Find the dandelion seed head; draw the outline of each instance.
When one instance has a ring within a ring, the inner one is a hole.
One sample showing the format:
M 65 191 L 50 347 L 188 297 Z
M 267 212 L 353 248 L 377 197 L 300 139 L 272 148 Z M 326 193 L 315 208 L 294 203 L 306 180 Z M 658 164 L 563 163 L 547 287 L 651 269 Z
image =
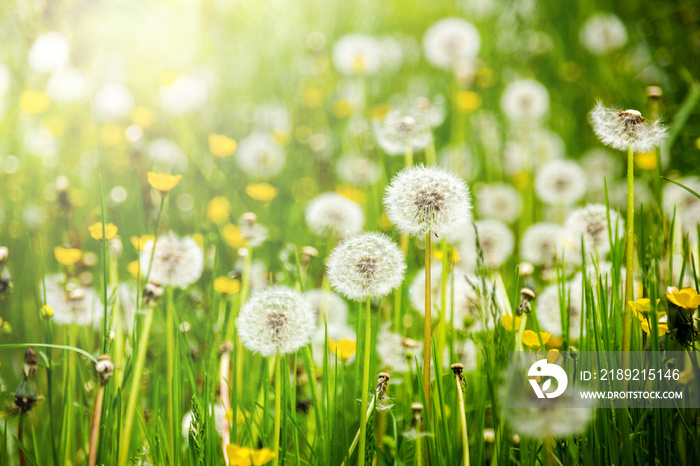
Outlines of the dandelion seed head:
M 142 276 L 146 277 L 151 267 L 150 279 L 155 280 L 166 286 L 171 286 L 179 288 L 186 288 L 198 280 L 202 273 L 204 265 L 204 255 L 202 249 L 193 238 L 188 236 L 181 238 L 177 237 L 172 231 L 167 234 L 160 236 L 155 245 L 155 252 L 151 266 L 151 257 L 154 245 L 153 240 L 149 240 L 141 250 L 139 262 Z
M 146 148 L 146 152 L 148 159 L 158 167 L 162 167 L 164 171 L 184 172 L 187 168 L 188 162 L 184 151 L 176 142 L 171 139 L 165 138 L 159 138 L 150 142 Z
M 504 169 L 508 174 L 512 175 L 522 171 L 530 171 L 551 160 L 563 158 L 566 150 L 562 138 L 556 133 L 546 130 L 537 130 L 532 132 L 533 148 L 514 140 L 507 142 L 504 151 L 505 164 Z M 532 153 L 534 149 L 534 160 L 532 160 Z
M 104 314 L 104 308 L 97 292 L 92 288 L 83 286 L 75 280 L 68 281 L 64 275 L 60 274 L 46 275 L 44 280 L 46 288 L 46 303 L 54 310 L 53 321 L 60 325 L 92 326 L 98 329 Z
M 246 348 L 265 357 L 274 356 L 278 351 L 282 354 L 292 353 L 307 344 L 314 329 L 316 320 L 313 310 L 298 291 L 282 286 L 276 286 L 254 293 L 243 306 L 236 321 L 237 328 L 242 342 Z
M 524 123 L 543 119 L 549 110 L 549 94 L 547 90 L 543 85 L 536 81 L 531 79 L 521 79 L 513 82 L 506 87 L 501 97 L 501 108 L 505 116 L 513 122 L 517 122 Z
M 374 130 L 379 146 L 390 155 L 398 155 L 403 154 L 408 150 L 420 150 L 426 147 L 432 139 L 431 127 L 428 120 L 394 110 L 388 113 L 381 121 L 374 119 Z
M 540 200 L 549 205 L 570 205 L 579 201 L 584 195 L 586 191 L 586 174 L 577 162 L 567 160 L 552 160 L 538 169 L 535 179 L 535 190 Z
M 428 233 L 440 237 L 447 236 L 465 227 L 471 219 L 470 194 L 466 184 L 460 177 L 441 168 L 435 167 L 416 166 L 404 169 L 395 176 L 386 190 L 384 201 L 387 215 L 394 225 L 403 233 L 421 237 Z
M 453 67 L 462 62 L 473 60 L 477 56 L 481 46 L 481 41 L 479 33 L 476 27 L 470 23 L 460 18 L 445 18 L 432 25 L 426 32 L 423 38 L 423 49 L 427 61 L 437 68 L 448 69 Z
M 376 73 L 379 69 L 381 65 L 381 57 L 380 46 L 375 38 L 362 34 L 354 33 L 341 37 L 334 46 L 332 57 L 333 63 L 339 72 L 346 75 L 367 74 L 367 75 Z
M 245 240 L 248 247 L 252 248 L 261 246 L 268 238 L 269 234 L 268 229 L 259 223 L 257 221 L 257 216 L 253 213 L 246 213 L 241 216 L 238 223 L 241 233 L 241 238 Z
M 616 110 L 605 107 L 601 102 L 597 102 L 589 117 L 595 133 L 603 144 L 607 145 L 619 150 L 626 150 L 630 149 L 634 152 L 639 153 L 649 152 L 659 145 L 666 134 L 666 128 L 657 121 L 650 121 L 645 118 L 637 110 Z
M 46 92 L 53 101 L 64 103 L 72 103 L 81 100 L 85 95 L 87 88 L 87 84 L 85 76 L 79 71 L 70 67 L 66 67 L 53 72 L 47 84 Z
M 336 291 L 350 299 L 357 300 L 362 300 L 368 297 L 383 297 L 401 284 L 406 267 L 403 254 L 399 248 L 385 235 L 374 233 L 363 233 L 348 238 L 339 244 L 332 252 L 327 262 L 328 277 L 331 285 Z
M 700 221 L 700 199 L 699 199 L 684 189 L 672 183 L 666 183 L 663 189 L 663 207 L 670 219 L 673 215 L 675 210 L 677 218 L 676 219 L 677 225 L 679 222 L 684 233 L 696 234 L 696 226 Z M 686 177 L 676 180 L 676 181 L 696 192 L 700 192 L 700 177 Z
M 584 23 L 580 31 L 579 38 L 582 45 L 591 53 L 595 55 L 603 55 L 607 53 L 621 48 L 627 43 L 628 37 L 626 29 L 621 20 L 615 14 L 599 12 L 593 15 Z
M 334 325 L 347 325 L 348 309 L 347 303 L 340 296 L 329 290 L 315 289 L 304 292 L 303 296 L 305 300 L 312 309 L 317 318 L 316 321 L 318 326 L 322 326 L 327 322 L 329 326 Z
M 508 184 L 504 183 L 492 183 L 480 187 L 477 194 L 476 208 L 481 218 L 491 218 L 509 224 L 515 221 L 520 216 L 522 209 L 522 199 L 520 194 L 515 188 Z
M 57 32 L 51 31 L 40 35 L 35 41 L 30 49 L 28 56 L 29 67 L 35 72 L 45 74 L 63 68 L 68 64 L 70 52 L 70 46 L 68 41 L 64 36 Z
M 422 359 L 423 347 L 422 342 L 407 339 L 400 334 L 390 331 L 389 326 L 385 324 L 381 329 L 377 337 L 377 341 L 376 350 L 384 367 L 388 367 L 392 373 L 407 373 L 414 364 L 416 357 L 420 363 Z
M 343 182 L 359 187 L 375 185 L 381 176 L 381 168 L 376 161 L 366 156 L 352 154 L 348 154 L 339 159 L 336 166 L 338 175 Z
M 610 236 L 615 237 L 615 230 L 619 238 L 624 235 L 624 223 L 615 210 L 610 210 L 610 225 L 612 229 L 612 235 L 609 234 L 608 223 L 608 213 L 606 207 L 601 204 L 591 204 L 575 210 L 569 215 L 565 224 L 565 250 L 566 260 L 573 263 L 579 263 L 581 259 L 581 237 L 587 254 L 596 253 L 602 256 L 608 253 L 611 247 Z
M 116 83 L 109 83 L 101 87 L 94 96 L 94 101 L 93 110 L 96 118 L 101 121 L 112 121 L 124 118 L 134 109 L 134 98 L 132 94 L 124 85 Z
M 213 410 L 215 425 L 217 433 L 223 438 L 229 434 L 229 424 L 226 418 L 226 409 L 219 403 L 209 406 Z M 193 417 L 193 411 L 189 411 L 183 416 L 182 425 L 182 435 L 186 440 L 189 436 L 189 432 Z M 203 418 L 199 421 L 202 422 Z
M 520 252 L 522 259 L 539 266 L 551 266 L 555 264 L 557 255 L 562 243 L 563 237 L 563 228 L 557 224 L 549 223 L 536 223 L 528 228 L 523 234 L 520 241 Z
M 458 240 L 457 249 L 460 255 L 460 263 L 464 263 L 464 267 L 468 270 L 472 270 L 476 269 L 478 252 L 477 245 L 477 232 L 480 247 L 483 255 L 484 265 L 490 268 L 498 268 L 509 258 L 514 249 L 514 237 L 508 226 L 498 220 L 486 219 L 475 222 L 474 226 L 469 226 L 465 227 L 460 238 Z
M 286 156 L 284 149 L 276 143 L 269 134 L 259 133 L 254 133 L 241 140 L 235 155 L 236 161 L 240 169 L 250 176 L 257 178 L 270 178 L 279 174 L 283 169 L 285 164 Z
M 362 207 L 357 203 L 337 193 L 329 192 L 318 196 L 306 207 L 306 222 L 312 232 L 317 235 L 323 237 L 332 237 L 338 239 L 342 239 L 360 232 L 364 225 L 365 219 Z
M 583 290 L 580 280 L 568 282 L 565 286 L 564 295 L 560 301 L 560 290 L 558 284 L 551 285 L 545 288 L 537 297 L 536 306 L 537 318 L 541 329 L 555 336 L 563 337 L 563 330 L 560 309 L 564 308 L 569 317 L 569 337 L 572 342 L 579 339 L 581 328 L 582 302 Z
M 192 74 L 184 74 L 178 76 L 173 82 L 166 86 L 160 87 L 158 94 L 159 100 L 161 105 L 165 111 L 173 115 L 184 115 L 189 114 L 201 108 L 206 104 L 209 94 L 209 87 L 206 78 Z

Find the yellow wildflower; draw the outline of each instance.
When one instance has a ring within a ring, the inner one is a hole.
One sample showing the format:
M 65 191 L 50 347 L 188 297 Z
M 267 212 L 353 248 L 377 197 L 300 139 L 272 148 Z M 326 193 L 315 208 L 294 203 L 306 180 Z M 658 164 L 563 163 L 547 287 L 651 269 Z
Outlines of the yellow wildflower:
M 528 347 L 533 350 L 537 350 L 548 343 L 552 336 L 552 335 L 546 332 L 540 332 L 538 336 L 534 331 L 530 330 L 524 330 L 522 337 L 522 343 Z
M 54 312 L 51 306 L 47 305 L 43 305 L 41 308 L 40 312 L 43 318 L 48 319 L 52 318 L 54 316 Z
M 301 91 L 301 100 L 303 105 L 309 108 L 318 108 L 322 106 L 324 102 L 324 93 L 320 89 L 313 87 L 309 87 Z
M 136 125 L 144 129 L 149 127 L 156 121 L 156 117 L 155 113 L 152 109 L 144 107 L 135 107 L 131 114 L 131 121 Z
M 555 348 L 548 351 L 547 355 L 547 359 L 548 363 L 553 364 L 559 359 L 560 355 L 560 354 L 559 350 Z
M 232 155 L 237 149 L 237 142 L 233 139 L 227 136 L 219 134 L 210 134 L 208 138 L 209 146 L 210 150 L 215 157 L 223 158 Z
M 657 325 L 659 338 L 663 336 L 668 332 L 668 323 L 659 321 Z M 642 320 L 641 323 L 641 328 L 646 334 L 651 335 L 651 328 L 649 320 Z
M 696 290 L 691 288 L 685 288 L 679 291 L 675 288 L 673 288 L 671 293 L 666 294 L 667 300 L 679 307 L 686 310 L 693 311 L 700 306 L 700 296 Z
M 643 170 L 655 170 L 657 167 L 657 158 L 656 154 L 653 150 L 652 152 L 640 153 L 634 154 L 634 161 L 636 166 Z
M 89 232 L 93 239 L 100 240 L 102 239 L 102 222 L 98 222 L 88 227 Z M 104 226 L 106 239 L 109 240 L 116 236 L 118 229 L 114 224 L 110 223 Z
M 329 349 L 332 353 L 337 355 L 338 358 L 346 361 L 352 356 L 356 353 L 356 342 L 348 339 L 342 339 L 337 342 L 331 339 L 328 339 L 328 345 Z
M 266 464 L 277 456 L 277 454 L 266 448 L 255 450 L 246 447 L 242 447 L 232 444 L 226 445 L 226 451 L 229 461 L 230 466 L 258 466 Z
M 455 250 L 451 248 L 448 251 L 447 255 L 448 261 L 453 262 L 459 262 L 460 258 L 459 253 Z M 436 249 L 433 254 L 435 258 L 439 261 L 442 261 L 443 255 L 443 253 L 441 249 Z
M 370 111 L 372 119 L 383 120 L 388 113 L 391 109 L 388 104 L 378 104 L 373 106 Z
M 229 219 L 231 211 L 231 203 L 224 197 L 219 196 L 211 199 L 208 204 L 207 209 L 207 220 L 212 223 L 219 224 L 226 222 Z
M 641 321 L 646 321 L 650 315 L 651 307 L 649 298 L 641 298 L 636 301 L 628 301 L 628 304 L 636 317 Z M 660 318 L 664 316 L 666 312 L 659 312 L 658 317 Z M 657 298 L 657 304 L 661 301 Z
M 54 254 L 56 259 L 61 265 L 68 266 L 73 265 L 79 261 L 82 257 L 82 251 L 78 249 L 74 248 L 64 248 L 58 246 L 54 248 Z
M 456 99 L 457 107 L 461 112 L 466 113 L 470 113 L 474 111 L 480 107 L 481 103 L 481 97 L 477 94 L 471 91 L 462 90 L 457 93 Z
M 349 118 L 353 113 L 353 109 L 350 103 L 346 100 L 339 100 L 334 102 L 331 106 L 331 111 L 336 118 L 344 119 Z
M 245 190 L 248 195 L 255 200 L 260 201 L 267 202 L 273 200 L 277 196 L 278 192 L 277 188 L 267 183 L 253 183 L 247 185 Z
M 501 318 L 501 324 L 507 331 L 519 330 L 521 325 L 522 317 L 518 316 L 514 317 L 513 315 L 508 314 L 504 314 Z
M 148 234 L 139 236 L 131 236 L 130 241 L 134 248 L 140 251 L 144 248 L 145 244 L 149 241 L 154 241 L 156 236 Z
M 51 100 L 46 93 L 27 89 L 22 92 L 19 99 L 19 107 L 25 112 L 32 115 L 37 115 L 47 110 L 51 103 Z
M 239 227 L 232 224 L 228 224 L 222 228 L 221 232 L 224 240 L 227 244 L 229 246 L 234 249 L 240 249 L 246 245 L 246 240 L 242 237 L 242 233 Z
M 221 294 L 226 294 L 231 295 L 239 292 L 241 285 L 239 280 L 231 278 L 227 276 L 219 276 L 214 281 L 214 290 Z
M 363 191 L 353 186 L 346 183 L 341 183 L 336 190 L 337 193 L 361 205 L 364 201 L 364 196 Z
M 140 265 L 138 260 L 134 260 L 127 265 L 127 270 L 129 274 L 136 278 L 138 277 L 140 268 Z
M 182 179 L 182 175 L 173 175 L 162 173 L 147 172 L 148 183 L 154 188 L 164 194 L 170 191 L 176 187 Z

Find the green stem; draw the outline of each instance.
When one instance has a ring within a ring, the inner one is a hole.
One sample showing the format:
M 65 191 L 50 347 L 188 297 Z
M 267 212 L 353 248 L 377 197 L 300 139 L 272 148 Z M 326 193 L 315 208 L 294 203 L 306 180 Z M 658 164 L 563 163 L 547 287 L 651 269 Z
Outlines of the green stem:
M 275 359 L 275 412 L 273 437 L 273 450 L 276 455 L 273 461 L 273 466 L 277 466 L 279 462 L 280 439 L 281 427 L 281 418 L 282 414 L 281 401 L 282 395 L 281 391 L 282 387 L 281 364 L 281 356 L 278 349 Z
M 448 253 L 448 246 L 445 238 L 443 237 L 441 241 L 441 246 L 442 256 L 441 263 L 442 267 L 441 272 L 441 293 L 440 300 L 439 317 L 437 329 L 437 353 L 438 367 L 443 368 L 444 349 L 446 345 L 446 323 L 447 295 L 447 282 L 449 274 Z
M 174 415 L 173 384 L 174 362 L 174 344 L 175 338 L 174 325 L 174 308 L 173 287 L 167 287 L 166 312 L 166 346 L 167 368 L 166 390 L 167 390 L 169 445 L 171 454 L 174 459 L 175 452 L 175 440 Z
M 627 233 L 625 263 L 626 271 L 624 313 L 623 316 L 622 351 L 626 352 L 630 350 L 631 342 L 631 335 L 632 313 L 628 301 L 634 301 L 634 286 L 633 282 L 634 270 L 634 173 L 633 152 L 631 148 L 628 151 L 627 181 L 628 185 L 627 208 Z M 628 367 L 629 357 L 623 353 L 622 368 Z
M 413 166 L 413 153 L 412 149 L 410 145 L 407 145 L 405 152 L 405 167 L 409 167 Z
M 369 387 L 370 357 L 371 323 L 371 315 L 370 311 L 371 299 L 368 295 L 366 299 L 364 350 L 364 358 L 362 383 L 361 404 L 360 435 L 360 439 L 358 455 L 358 466 L 364 466 L 365 462 L 366 438 L 368 413 L 364 410 L 368 403 Z
M 129 458 L 129 450 L 137 400 L 140 389 L 139 387 L 144 366 L 150 331 L 152 323 L 154 310 L 149 309 L 146 315 L 142 331 L 139 342 L 137 358 L 131 385 L 127 407 L 124 428 L 120 445 L 118 466 L 126 466 Z
M 427 408 L 426 412 L 429 419 L 431 410 L 430 391 L 431 345 L 431 337 L 432 325 L 431 320 L 432 316 L 431 289 L 431 234 L 426 232 L 425 253 L 425 315 L 424 338 L 423 375 L 423 385 L 425 396 L 427 403 Z
M 462 386 L 459 376 L 455 373 L 455 379 L 457 387 L 458 398 L 460 413 L 461 430 L 463 446 L 463 466 L 470 466 L 469 447 L 468 434 L 464 401 Z

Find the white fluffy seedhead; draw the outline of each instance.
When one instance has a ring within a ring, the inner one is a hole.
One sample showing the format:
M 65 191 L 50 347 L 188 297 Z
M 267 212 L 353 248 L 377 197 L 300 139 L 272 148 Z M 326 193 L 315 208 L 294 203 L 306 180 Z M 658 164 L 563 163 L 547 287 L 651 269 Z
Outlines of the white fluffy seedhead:
M 271 357 L 277 353 L 284 354 L 291 353 L 308 344 L 316 323 L 313 310 L 298 291 L 282 286 L 277 286 L 255 293 L 248 300 L 242 308 L 236 322 L 238 333 L 244 346 L 250 350 L 259 353 L 265 357 Z
M 601 204 L 590 204 L 582 208 L 574 210 L 569 216 L 565 224 L 566 246 L 570 251 L 565 253 L 567 262 L 580 262 L 581 237 L 587 254 L 596 253 L 601 256 L 608 253 L 611 247 L 610 237 L 622 237 L 624 233 L 624 225 L 617 212 L 610 210 L 610 226 L 612 233 L 608 227 L 608 219 L 607 208 Z
M 407 114 L 397 111 L 390 111 L 381 121 L 377 120 L 374 121 L 374 130 L 379 146 L 390 155 L 397 155 L 404 154 L 408 149 L 413 150 L 420 150 L 426 147 L 432 139 L 432 129 L 430 124 L 430 120 L 423 115 L 413 114 Z
M 363 211 L 359 204 L 337 193 L 329 192 L 320 195 L 311 201 L 306 210 L 306 220 L 307 224 L 313 233 L 322 237 L 326 237 L 331 236 L 338 239 L 342 239 L 360 232 L 363 228 L 365 219 Z
M 538 296 L 536 302 L 536 309 L 538 322 L 541 329 L 555 336 L 563 336 L 561 313 L 562 307 L 568 315 L 569 323 L 569 339 L 574 341 L 579 339 L 581 327 L 582 303 L 582 298 L 583 292 L 581 282 L 575 280 L 566 284 L 564 288 L 564 295 L 560 297 L 560 290 L 557 284 L 551 285 L 544 289 Z
M 589 117 L 595 133 L 603 144 L 607 145 L 619 150 L 631 150 L 636 153 L 648 152 L 659 145 L 661 141 L 666 135 L 667 129 L 657 121 L 650 121 L 645 118 L 637 110 L 616 110 L 605 107 L 601 102 L 597 102 Z
M 519 192 L 515 188 L 508 184 L 504 183 L 494 183 L 483 185 L 478 191 L 476 204 L 479 215 L 483 218 L 492 218 L 509 224 L 514 222 L 520 215 L 522 211 L 522 198 Z
M 607 53 L 621 48 L 627 43 L 628 37 L 625 26 L 617 16 L 611 13 L 596 13 L 586 20 L 581 29 L 579 36 L 581 44 L 591 53 L 595 55 L 603 55 Z
M 514 122 L 529 122 L 532 120 L 541 120 L 547 113 L 549 109 L 549 95 L 547 89 L 540 83 L 531 79 L 521 79 L 513 82 L 507 86 L 502 95 L 500 103 L 502 111 L 508 119 Z
M 535 190 L 540 200 L 549 205 L 570 205 L 575 203 L 581 199 L 586 191 L 586 174 L 577 162 L 566 160 L 552 160 L 540 168 L 537 173 L 535 180 Z
M 204 255 L 202 249 L 193 238 L 189 237 L 178 238 L 172 231 L 167 234 L 159 237 L 155 246 L 155 253 L 151 266 L 151 256 L 154 244 L 153 240 L 148 241 L 141 252 L 139 262 L 142 276 L 147 277 L 150 266 L 151 270 L 149 280 L 159 281 L 162 285 L 182 288 L 186 288 L 198 280 L 202 273 L 204 265 Z
M 258 178 L 270 178 L 277 175 L 283 170 L 286 159 L 286 155 L 284 149 L 273 140 L 272 135 L 261 133 L 255 133 L 248 136 L 241 141 L 235 154 L 236 161 L 240 169 L 250 176 Z
M 303 292 L 303 299 L 310 305 L 316 316 L 317 325 L 322 327 L 327 322 L 329 326 L 334 325 L 338 325 L 342 326 L 347 325 L 348 310 L 348 306 L 345 300 L 335 293 L 329 290 L 314 289 Z
M 368 74 L 372 74 L 378 71 L 381 65 L 381 58 L 380 45 L 375 38 L 363 34 L 355 33 L 341 37 L 334 45 L 332 59 L 337 70 L 341 73 L 347 75 Z
M 423 47 L 426 59 L 435 67 L 449 69 L 463 62 L 473 60 L 477 55 L 480 49 L 481 43 L 479 32 L 471 23 L 459 18 L 446 18 L 435 23 L 427 30 L 423 38 Z
M 364 233 L 349 238 L 342 242 L 333 250 L 327 262 L 327 271 L 330 284 L 336 291 L 350 299 L 357 300 L 362 300 L 368 297 L 381 297 L 386 295 L 401 284 L 406 267 L 403 254 L 399 248 L 385 235 L 374 233 Z
M 471 211 L 470 194 L 466 183 L 458 176 L 441 168 L 435 167 L 416 166 L 407 168 L 398 173 L 387 188 L 384 199 L 384 203 L 389 220 L 403 233 L 422 237 L 429 233 L 438 237 L 447 236 L 467 226 L 471 219 Z
M 104 307 L 97 292 L 93 288 L 85 287 L 73 282 L 66 282 L 66 277 L 60 273 L 45 276 L 44 281 L 46 289 L 46 304 L 50 306 L 54 312 L 53 321 L 58 324 L 65 325 L 92 326 L 98 328 L 104 314 Z
M 523 259 L 535 265 L 550 266 L 556 262 L 557 255 L 562 242 L 563 231 L 562 227 L 556 224 L 548 223 L 536 223 L 529 227 L 523 234 L 520 241 L 520 254 Z

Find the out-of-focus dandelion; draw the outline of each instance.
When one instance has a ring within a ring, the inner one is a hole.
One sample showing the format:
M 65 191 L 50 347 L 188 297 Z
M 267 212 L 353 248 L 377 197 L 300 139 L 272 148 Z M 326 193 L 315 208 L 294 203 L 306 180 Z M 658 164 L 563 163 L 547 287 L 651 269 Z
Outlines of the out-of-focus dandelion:
M 379 146 L 390 155 L 410 154 L 407 158 L 407 165 L 412 165 L 412 152 L 423 149 L 432 141 L 432 131 L 428 120 L 398 111 L 390 111 L 382 120 L 374 120 L 374 130 Z
M 573 204 L 577 202 L 582 198 L 586 191 L 586 175 L 582 168 L 576 162 L 565 160 L 554 160 L 547 163 L 538 169 L 535 179 L 535 191 L 542 202 L 551 205 L 565 206 Z
M 346 340 L 356 342 L 357 337 L 355 329 L 344 323 L 329 323 L 326 325 L 319 325 L 314 332 L 311 340 L 312 344 L 314 362 L 318 367 L 322 367 L 324 363 L 324 355 L 327 348 L 330 352 L 330 345 L 329 340 L 333 340 L 337 342 L 342 340 Z M 332 352 L 327 359 L 332 365 L 335 361 L 335 357 Z M 338 360 L 343 360 L 339 356 Z
M 531 79 L 521 79 L 513 82 L 507 86 L 502 95 L 500 103 L 502 111 L 507 118 L 513 122 L 524 124 L 531 124 L 543 119 L 546 115 L 549 109 L 549 94 L 547 90 L 543 85 L 536 81 Z
M 272 137 L 268 134 L 260 133 L 254 133 L 241 140 L 238 149 L 235 153 L 236 162 L 241 170 L 252 177 L 265 179 L 273 177 L 279 174 L 283 169 L 285 164 L 286 156 L 284 149 L 274 141 Z
M 63 274 L 46 275 L 44 281 L 46 288 L 46 303 L 53 309 L 53 321 L 64 326 L 74 324 L 81 326 L 92 325 L 97 328 L 103 317 L 104 308 L 97 292 L 92 288 L 82 286 L 74 280 L 66 282 L 66 278 Z
M 560 298 L 560 291 L 559 286 L 555 284 L 547 287 L 538 295 L 537 314 L 537 319 L 541 329 L 556 336 L 560 337 L 564 334 L 563 329 L 565 325 L 561 319 L 561 309 L 564 309 L 564 315 L 568 322 L 568 336 L 570 341 L 575 341 L 579 339 L 581 332 L 582 301 L 583 291 L 580 281 L 573 280 L 565 285 L 564 290 L 564 294 Z
M 313 310 L 316 316 L 316 321 L 318 326 L 323 327 L 323 324 L 327 322 L 330 325 L 347 325 L 348 307 L 346 301 L 336 294 L 329 290 L 318 289 L 314 289 L 303 292 L 303 297 Z
M 479 215 L 484 218 L 491 218 L 509 224 L 515 221 L 520 216 L 522 209 L 522 199 L 520 193 L 510 185 L 505 183 L 494 183 L 481 186 L 476 194 L 477 200 L 476 205 Z
M 461 63 L 470 61 L 476 58 L 481 46 L 480 34 L 474 25 L 460 18 L 445 18 L 432 25 L 426 32 L 423 38 L 423 50 L 427 61 L 437 68 L 450 69 Z
M 361 206 L 355 202 L 350 200 L 343 196 L 335 193 L 323 193 L 314 199 L 306 208 L 306 220 L 307 224 L 313 233 L 322 237 L 330 237 L 336 239 L 343 239 L 358 233 L 363 229 L 365 218 Z
M 557 256 L 563 240 L 563 230 L 561 226 L 551 223 L 537 223 L 527 228 L 520 239 L 520 254 L 523 259 L 535 265 L 544 266 L 552 266 L 556 261 Z
M 94 96 L 94 100 L 93 111 L 97 119 L 105 122 L 118 120 L 127 117 L 134 107 L 134 98 L 132 94 L 124 85 L 115 83 L 109 83 L 101 87 Z
M 366 75 L 373 74 L 378 71 L 381 65 L 381 57 L 379 44 L 373 37 L 358 33 L 354 33 L 342 37 L 334 44 L 332 59 L 337 70 L 341 73 L 347 75 Z
M 377 162 L 366 156 L 352 154 L 348 154 L 340 158 L 336 165 L 337 173 L 341 180 L 354 186 L 370 186 L 375 184 L 379 179 L 381 175 L 381 169 Z
M 615 50 L 622 48 L 627 42 L 628 37 L 626 29 L 621 20 L 615 15 L 611 13 L 600 12 L 594 14 L 585 21 L 580 31 L 579 38 L 582 45 L 591 53 L 595 55 L 603 55 Z
M 51 31 L 38 36 L 29 51 L 28 60 L 30 68 L 36 72 L 44 74 L 58 70 L 66 66 L 69 62 L 70 50 L 70 46 L 68 40 L 61 34 L 57 32 Z
M 423 346 L 422 343 L 405 337 L 400 334 L 391 331 L 388 325 L 384 325 L 381 329 L 377 337 L 377 341 L 376 350 L 384 367 L 392 369 L 391 371 L 403 374 L 408 373 L 417 358 L 420 363 L 422 359 Z
M 198 280 L 202 273 L 204 264 L 204 257 L 202 247 L 191 237 L 178 238 L 172 231 L 167 234 L 159 237 L 155 244 L 153 240 L 147 242 L 142 249 L 139 260 L 142 276 L 158 281 L 165 286 L 171 286 L 181 288 L 185 288 Z M 155 246 L 155 253 L 152 252 Z
M 608 253 L 611 247 L 610 236 L 614 238 L 621 236 L 624 231 L 624 224 L 615 211 L 609 211 L 611 233 L 608 227 L 608 210 L 603 204 L 590 204 L 584 207 L 574 210 L 567 219 L 565 225 L 566 243 L 565 247 L 574 253 L 566 255 L 566 260 L 576 263 L 581 260 L 576 253 L 580 256 L 581 237 L 587 254 L 596 254 L 601 257 Z

